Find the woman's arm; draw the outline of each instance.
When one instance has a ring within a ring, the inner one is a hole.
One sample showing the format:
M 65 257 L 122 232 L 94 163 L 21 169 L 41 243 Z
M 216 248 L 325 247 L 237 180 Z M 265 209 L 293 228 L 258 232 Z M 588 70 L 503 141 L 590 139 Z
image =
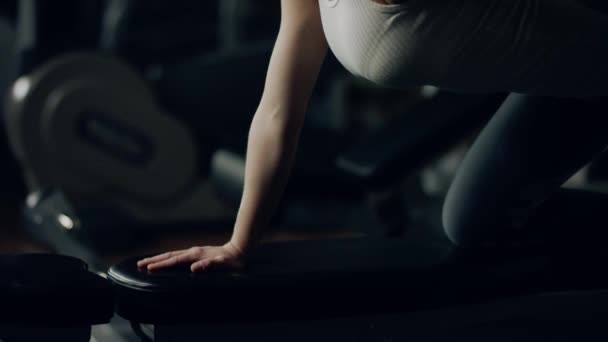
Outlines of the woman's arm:
M 277 41 L 270 62 L 264 92 L 258 109 L 253 119 L 249 136 L 245 175 L 245 186 L 240 208 L 231 242 L 244 253 L 248 252 L 258 239 L 261 231 L 268 223 L 279 201 L 285 187 L 293 162 L 307 105 L 327 50 L 327 45 L 322 29 L 317 0 L 282 0 L 282 19 Z
M 258 241 L 263 230 L 268 224 L 279 202 L 292 167 L 308 102 L 327 51 L 327 44 L 323 32 L 317 0 L 281 0 L 281 23 L 278 36 L 269 65 L 263 95 L 250 127 L 246 160 L 244 189 L 232 237 L 226 245 L 214 247 L 195 247 L 187 250 L 171 252 L 140 261 L 138 265 L 152 270 L 187 263 L 192 264 L 191 269 L 197 271 L 213 266 L 239 266 Z

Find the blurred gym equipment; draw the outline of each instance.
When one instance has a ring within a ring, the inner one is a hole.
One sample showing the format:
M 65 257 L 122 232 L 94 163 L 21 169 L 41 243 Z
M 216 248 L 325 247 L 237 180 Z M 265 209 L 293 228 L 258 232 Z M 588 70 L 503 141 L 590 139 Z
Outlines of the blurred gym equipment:
M 102 22 L 99 42 L 101 49 L 112 52 L 130 64 L 143 70 L 157 68 L 167 64 L 178 63 L 195 55 L 219 49 L 221 38 L 218 34 L 219 18 L 219 6 L 224 1 L 205 1 L 177 0 L 169 3 L 161 0 L 108 0 L 106 5 L 102 12 Z
M 115 9 L 122 2 L 111 2 L 104 18 L 105 53 L 68 53 L 81 46 L 62 47 L 68 54 L 59 52 L 59 48 L 49 49 L 41 41 L 45 34 L 41 27 L 48 24 L 44 4 L 34 1 L 24 1 L 21 5 L 21 76 L 13 85 L 8 104 L 7 128 L 13 148 L 23 167 L 28 187 L 31 192 L 30 203 L 52 198 L 54 208 L 61 208 L 64 215 L 80 214 L 73 221 L 73 231 L 90 233 L 88 240 L 99 246 L 109 245 L 116 246 L 116 240 L 108 230 L 109 225 L 122 233 L 122 242 L 129 243 L 127 228 L 146 227 L 148 231 L 171 222 L 172 229 L 178 230 L 178 225 L 188 226 L 188 222 L 210 220 L 200 208 L 207 195 L 203 188 L 211 154 L 218 144 L 211 132 L 217 136 L 218 127 L 204 121 L 200 126 L 190 126 L 193 120 L 179 118 L 200 116 L 219 117 L 236 126 L 238 117 L 254 111 L 263 82 L 263 75 L 272 45 L 266 44 L 245 47 L 229 53 L 220 52 L 185 58 L 203 48 L 200 41 L 191 42 L 185 32 L 195 30 L 191 26 L 172 28 L 184 36 L 184 41 L 166 40 L 181 46 L 182 63 L 172 65 L 160 51 L 146 51 L 148 45 L 173 51 L 177 45 L 138 43 L 136 51 L 127 50 L 131 42 L 149 35 L 145 28 L 149 22 L 142 19 L 161 10 L 162 4 L 143 6 L 147 12 L 141 13 L 139 1 L 130 2 L 123 8 Z M 203 99 L 204 107 L 179 107 L 183 112 L 174 113 L 172 104 L 185 98 L 179 91 L 188 87 L 196 88 L 201 83 L 189 83 L 187 76 L 195 70 L 203 74 L 203 82 L 209 85 L 209 91 L 189 95 Z M 243 67 L 240 79 L 225 81 L 223 89 L 211 72 L 222 72 L 235 65 Z M 236 87 L 248 87 L 251 95 L 241 96 L 240 101 L 221 101 Z M 162 62 L 158 60 L 141 60 L 141 55 L 157 55 L 165 64 L 156 66 L 157 73 L 149 76 L 149 64 Z M 126 63 L 107 54 L 109 52 L 140 64 Z M 187 70 L 180 80 L 173 76 Z M 96 228 L 100 225 L 105 228 L 96 235 Z M 142 28 L 143 32 L 136 31 L 132 25 Z M 177 19 L 180 12 L 167 18 Z M 202 132 L 192 133 L 202 126 Z M 239 122 L 247 122 L 246 115 Z M 110 217 L 114 218 L 113 224 L 109 224 Z M 108 218 L 101 223 L 99 217 Z
M 9 147 L 3 120 L 4 116 L 4 105 L 0 106 L 0 166 L 0 187 L 2 190 L 0 193 L 1 201 L 13 203 L 22 199 L 26 191 L 23 185 L 21 173 L 17 164 Z M 13 21 L 7 17 L 6 18 L 0 10 L 0 104 L 4 103 L 10 84 L 13 82 L 17 75 L 16 35 Z
M 204 135 L 205 128 L 194 134 L 197 128 L 164 111 L 147 85 L 132 69 L 114 59 L 93 55 L 70 55 L 54 60 L 27 76 L 21 78 L 14 84 L 8 114 L 7 126 L 13 147 L 26 172 L 28 186 L 33 192 L 48 189 L 58 189 L 79 206 L 114 207 L 132 220 L 122 225 L 118 219 L 114 226 L 119 229 L 129 226 L 152 226 L 156 223 L 203 221 L 205 213 L 201 211 L 201 197 L 206 196 L 203 187 L 209 164 L 209 156 L 218 144 L 212 135 Z M 253 102 L 214 103 L 219 107 L 214 107 L 213 99 L 227 89 L 215 87 L 213 92 L 204 93 L 210 100 L 206 109 L 215 112 L 224 109 L 223 116 L 241 113 L 252 106 Z M 267 56 L 268 49 L 255 48 L 251 53 L 241 52 L 238 57 L 254 63 Z M 213 70 L 217 65 L 212 63 L 206 67 Z M 226 63 L 225 59 L 209 59 L 219 61 Z M 37 136 L 30 132 L 41 132 Z
M 19 75 L 27 74 L 51 59 L 70 51 L 79 50 L 88 50 L 97 48 L 100 34 L 101 13 L 105 0 L 93 0 L 84 2 L 75 0 L 67 0 L 57 3 L 35 0 L 18 0 L 17 31 L 17 46 L 19 69 Z
M 0 55 L 0 91 L 3 97 L 17 73 L 16 66 L 16 58 L 15 47 L 16 43 L 15 30 L 13 25 L 7 18 L 0 15 L 0 48 L 2 52 Z
M 242 44 L 246 42 L 259 41 L 275 41 L 280 22 L 280 4 L 275 1 L 269 0 L 223 0 L 219 2 L 219 8 L 220 20 L 219 33 L 222 49 L 232 49 L 237 48 Z
M 7 1 L 3 1 L 0 5 L 0 16 L 8 18 L 10 22 L 14 24 L 17 14 L 17 4 L 18 0 L 5 0 Z

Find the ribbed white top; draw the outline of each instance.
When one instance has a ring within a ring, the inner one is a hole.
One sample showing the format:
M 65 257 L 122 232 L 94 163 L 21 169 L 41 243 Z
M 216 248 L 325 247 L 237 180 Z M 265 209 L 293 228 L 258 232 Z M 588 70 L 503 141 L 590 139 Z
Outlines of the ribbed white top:
M 370 0 L 319 0 L 324 31 L 330 48 L 341 63 L 352 73 L 376 83 L 396 87 L 423 85 L 433 85 L 458 91 L 473 92 L 506 91 L 563 96 L 608 95 L 608 16 L 588 8 L 575 0 L 408 0 L 398 5 L 383 5 Z

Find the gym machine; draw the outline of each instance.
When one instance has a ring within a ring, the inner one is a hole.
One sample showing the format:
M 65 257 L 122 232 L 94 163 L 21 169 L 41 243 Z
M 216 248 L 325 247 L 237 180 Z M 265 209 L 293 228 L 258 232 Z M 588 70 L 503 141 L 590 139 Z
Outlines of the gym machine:
M 0 103 L 2 103 L 11 84 L 17 76 L 16 34 L 15 33 L 14 20 L 11 6 L 7 2 L 8 8 L 3 7 L 0 10 Z M 0 187 L 3 191 L 0 195 L 2 201 L 7 200 L 11 203 L 20 202 L 27 192 L 25 188 L 20 181 L 22 179 L 19 167 L 9 147 L 5 129 L 3 125 L 4 109 L 0 104 Z

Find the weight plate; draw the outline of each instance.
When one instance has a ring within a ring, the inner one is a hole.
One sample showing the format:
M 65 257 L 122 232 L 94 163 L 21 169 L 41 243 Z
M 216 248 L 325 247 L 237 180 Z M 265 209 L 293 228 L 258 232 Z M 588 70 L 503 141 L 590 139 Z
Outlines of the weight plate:
M 60 186 L 69 192 L 90 193 L 104 192 L 105 196 L 111 195 L 132 197 L 140 201 L 157 201 L 173 197 L 192 182 L 196 171 L 196 152 L 192 137 L 188 129 L 159 109 L 151 92 L 141 78 L 127 66 L 112 58 L 91 54 L 74 54 L 57 59 L 45 65 L 30 76 L 17 81 L 13 87 L 13 93 L 9 100 L 9 129 L 13 143 L 30 174 L 32 182 L 37 186 Z

